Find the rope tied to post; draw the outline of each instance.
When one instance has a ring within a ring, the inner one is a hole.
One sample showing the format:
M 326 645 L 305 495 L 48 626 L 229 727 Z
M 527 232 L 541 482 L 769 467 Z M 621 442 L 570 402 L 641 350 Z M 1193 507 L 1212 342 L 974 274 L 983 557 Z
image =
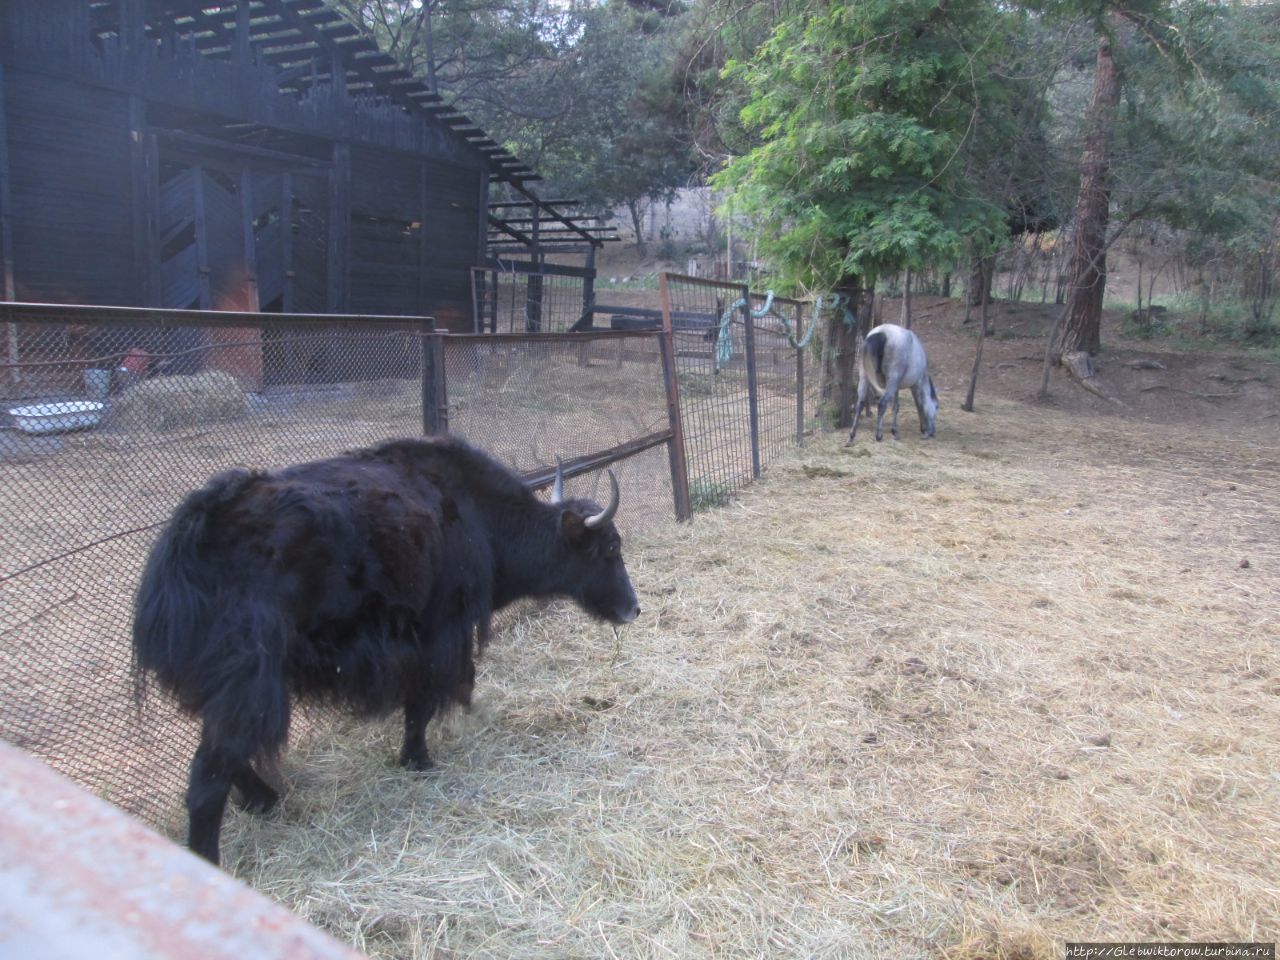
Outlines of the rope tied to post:
M 716 359 L 715 368 L 717 372 L 730 362 L 733 352 L 733 345 L 731 327 L 732 318 L 738 309 L 748 305 L 748 299 L 740 298 L 726 309 L 720 319 L 716 347 Z M 766 291 L 766 299 L 764 304 L 759 310 L 751 309 L 751 317 L 759 319 L 771 311 L 774 293 L 771 289 Z

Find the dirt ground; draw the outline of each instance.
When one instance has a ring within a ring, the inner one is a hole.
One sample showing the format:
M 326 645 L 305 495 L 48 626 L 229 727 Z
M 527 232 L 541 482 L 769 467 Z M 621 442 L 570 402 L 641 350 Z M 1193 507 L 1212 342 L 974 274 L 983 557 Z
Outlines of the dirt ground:
M 283 808 L 266 818 L 230 817 L 224 859 L 234 874 L 375 957 L 729 957 L 1058 958 L 1065 940 L 1277 940 L 1280 926 L 1280 517 L 1277 365 L 1222 353 L 1198 359 L 1116 341 L 1108 328 L 1101 376 L 1123 406 L 1102 402 L 1055 376 L 1049 403 L 1035 403 L 1045 311 L 996 309 L 974 414 L 958 411 L 975 344 L 949 304 L 917 298 L 917 316 L 943 396 L 936 439 L 922 441 L 907 403 L 901 442 L 816 437 L 724 507 L 628 538 L 625 550 L 645 614 L 618 635 L 563 606 L 518 617 L 491 645 L 477 688 L 478 706 L 430 733 L 438 770 L 414 777 L 393 767 L 399 726 L 337 722 L 287 757 Z
M 985 343 L 977 396 L 980 403 L 984 394 L 1038 405 L 1085 418 L 1137 420 L 1182 429 L 1220 430 L 1226 435 L 1280 438 L 1280 364 L 1229 351 L 1177 352 L 1163 346 L 1159 340 L 1124 340 L 1120 314 L 1108 311 L 1104 323 L 1104 351 L 1096 358 L 1101 385 L 1117 403 L 1110 403 L 1068 383 L 1060 369 L 1053 372 L 1049 399 L 1036 401 L 1042 377 L 1044 340 L 1061 306 L 998 301 L 989 307 L 989 320 L 995 332 Z M 976 344 L 976 309 L 968 327 L 963 325 L 964 307 L 959 301 L 918 295 L 913 297 L 913 324 L 926 343 L 937 386 L 960 402 L 967 390 Z M 886 300 L 882 312 L 883 322 L 900 322 L 901 300 Z

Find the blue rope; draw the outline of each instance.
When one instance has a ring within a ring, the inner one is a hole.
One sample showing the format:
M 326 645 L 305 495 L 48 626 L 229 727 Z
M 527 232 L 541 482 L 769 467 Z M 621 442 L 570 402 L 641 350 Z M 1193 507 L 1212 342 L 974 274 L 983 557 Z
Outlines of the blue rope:
M 716 353 L 716 370 L 718 371 L 730 362 L 733 352 L 733 343 L 730 325 L 733 317 L 737 310 L 747 305 L 748 300 L 740 298 L 733 305 L 726 309 L 720 319 Z M 751 310 L 752 318 L 759 318 L 768 314 L 771 309 L 774 294 L 772 290 L 767 290 L 765 304 L 758 310 Z
M 856 319 L 849 307 L 849 296 L 845 293 L 833 293 L 831 297 L 830 309 L 834 310 L 838 308 L 843 311 L 843 321 L 847 329 L 852 330 L 856 327 Z M 823 296 L 819 295 L 815 302 L 815 316 L 822 311 Z
M 724 311 L 720 319 L 717 339 L 716 366 L 717 371 L 730 362 L 733 352 L 732 335 L 730 325 L 737 310 L 746 305 L 746 300 L 740 299 Z M 823 308 L 823 296 L 819 295 L 815 301 L 814 321 L 799 341 L 795 338 L 791 325 L 785 316 L 779 314 L 778 318 L 782 324 L 789 343 L 794 349 L 803 350 L 810 344 L 818 327 L 817 318 Z M 843 322 L 850 331 L 856 327 L 856 318 L 849 308 L 849 295 L 844 293 L 833 293 L 829 309 L 841 309 L 843 313 Z M 752 317 L 759 318 L 769 313 L 775 293 L 771 289 L 766 292 L 766 303 L 758 310 L 752 310 Z

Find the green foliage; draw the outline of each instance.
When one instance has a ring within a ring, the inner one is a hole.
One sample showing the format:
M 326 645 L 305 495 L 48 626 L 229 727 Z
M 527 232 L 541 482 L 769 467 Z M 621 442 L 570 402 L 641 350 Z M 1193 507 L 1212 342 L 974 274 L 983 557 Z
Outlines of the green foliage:
M 730 193 L 734 212 L 749 214 L 761 228 L 760 249 L 801 283 L 829 288 L 852 275 L 874 283 L 876 277 L 955 258 L 967 244 L 986 249 L 1005 233 L 1002 208 L 974 190 L 964 176 L 964 154 L 975 146 L 968 136 L 981 101 L 1000 92 L 988 79 L 999 46 L 992 42 L 995 15 L 992 6 L 975 1 L 941 4 L 924 0 L 844 0 L 835 4 L 806 6 L 782 18 L 754 57 L 726 64 L 725 79 L 746 89 L 749 98 L 740 113 L 743 128 L 755 141 L 714 179 L 716 184 Z
M 697 477 L 690 483 L 690 493 L 691 507 L 694 512 L 703 512 L 726 505 L 730 502 L 732 491 L 728 484 L 703 477 Z
M 474 119 L 488 134 L 541 173 L 543 196 L 569 196 L 602 210 L 621 204 L 636 206 L 665 196 L 686 182 L 693 165 L 671 86 L 674 39 L 682 21 L 682 7 L 617 1 L 597 5 L 527 0 L 329 0 L 420 77 L 434 79 L 442 96 Z
M 1265 356 L 1275 356 L 1280 349 L 1280 319 L 1273 314 L 1259 315 L 1250 301 L 1237 298 L 1222 298 L 1206 304 L 1190 294 L 1162 298 L 1168 312 L 1148 322 L 1136 322 L 1133 316 L 1134 306 L 1133 302 L 1109 299 L 1106 304 L 1108 310 L 1122 311 L 1124 318 L 1121 327 L 1124 336 L 1133 339 L 1158 341 L 1162 348 L 1181 350 L 1200 350 L 1217 347 L 1261 353 Z

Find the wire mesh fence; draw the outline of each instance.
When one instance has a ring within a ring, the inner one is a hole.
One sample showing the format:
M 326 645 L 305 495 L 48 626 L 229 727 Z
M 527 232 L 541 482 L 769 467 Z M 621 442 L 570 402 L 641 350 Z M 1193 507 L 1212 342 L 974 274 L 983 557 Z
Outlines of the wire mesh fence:
M 546 332 L 552 333 L 568 332 L 581 320 L 590 299 L 589 281 L 594 278 L 594 271 L 551 264 L 534 264 L 522 261 L 498 260 L 496 267 L 472 268 L 473 300 L 477 330 L 492 333 Z
M 0 440 L 0 737 L 31 751 L 74 779 L 146 819 L 161 823 L 177 806 L 196 739 L 194 724 L 153 697 L 144 716 L 134 708 L 128 663 L 132 594 L 149 547 L 180 498 L 216 473 L 234 467 L 268 469 L 339 453 L 394 437 L 421 435 L 433 416 L 522 472 L 547 474 L 556 456 L 584 462 L 566 492 L 598 499 L 602 473 L 589 455 L 610 450 L 623 492 L 618 521 L 624 535 L 669 514 L 673 493 L 663 440 L 671 434 L 656 332 L 575 337 L 453 337 L 437 335 L 413 318 L 332 318 L 0 304 L 6 362 L 0 365 L 0 394 L 5 400 Z
M 664 327 L 671 339 L 676 371 L 691 504 L 694 511 L 722 504 L 730 494 L 759 476 L 766 463 L 803 435 L 807 395 L 812 412 L 812 393 L 804 387 L 804 352 L 793 347 L 783 317 L 794 336 L 803 334 L 805 305 L 797 301 L 763 297 L 738 284 L 663 273 L 660 282 Z

